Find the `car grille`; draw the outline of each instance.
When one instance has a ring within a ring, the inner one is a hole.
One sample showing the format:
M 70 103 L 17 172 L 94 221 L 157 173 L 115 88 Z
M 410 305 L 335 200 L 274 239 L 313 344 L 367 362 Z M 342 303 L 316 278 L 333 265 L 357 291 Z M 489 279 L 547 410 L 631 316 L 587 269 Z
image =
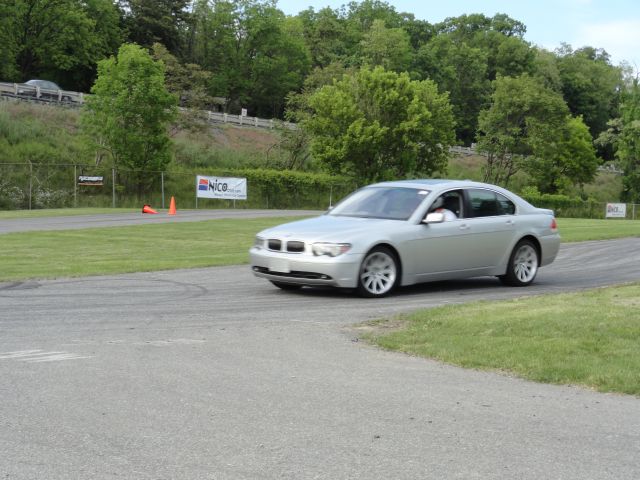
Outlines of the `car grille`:
M 277 251 L 281 251 L 282 244 L 281 240 L 275 239 L 269 239 L 268 242 L 268 249 L 271 250 Z
M 298 241 L 287 241 L 283 250 L 283 242 L 278 239 L 268 239 L 268 249 L 274 251 L 285 251 L 291 253 L 303 253 L 305 249 L 305 245 L 304 242 Z
M 289 241 L 291 242 L 287 242 L 287 251 L 293 253 L 300 253 L 304 252 L 304 242 L 296 241 Z

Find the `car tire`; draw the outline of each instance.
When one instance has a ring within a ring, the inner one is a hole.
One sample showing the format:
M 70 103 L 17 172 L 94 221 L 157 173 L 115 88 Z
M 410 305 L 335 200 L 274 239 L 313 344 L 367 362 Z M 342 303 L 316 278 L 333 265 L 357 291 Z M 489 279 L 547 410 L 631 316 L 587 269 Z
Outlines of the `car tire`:
M 302 285 L 286 283 L 282 282 L 275 281 L 271 281 L 272 284 L 277 287 L 283 290 L 289 291 L 293 291 L 298 290 L 302 288 Z
M 391 293 L 395 288 L 398 282 L 399 276 L 399 262 L 395 253 L 386 247 L 376 247 L 367 253 L 360 267 L 358 275 L 358 284 L 357 291 L 359 295 L 369 298 L 378 298 L 383 297 Z
M 535 280 L 539 265 L 539 255 L 537 247 L 532 241 L 526 239 L 520 241 L 514 248 L 510 256 L 505 275 L 499 277 L 502 283 L 506 285 L 520 287 L 529 285 Z

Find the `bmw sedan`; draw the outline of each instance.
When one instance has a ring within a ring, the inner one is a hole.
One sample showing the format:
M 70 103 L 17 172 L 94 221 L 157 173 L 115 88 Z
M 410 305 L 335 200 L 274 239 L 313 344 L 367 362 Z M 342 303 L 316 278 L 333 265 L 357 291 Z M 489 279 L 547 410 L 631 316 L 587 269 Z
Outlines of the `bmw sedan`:
M 398 287 L 424 282 L 483 276 L 497 276 L 505 285 L 526 286 L 533 282 L 540 267 L 552 263 L 559 250 L 560 238 L 553 212 L 533 206 L 515 194 L 498 186 L 468 181 L 440 180 L 405 180 L 379 183 L 362 188 L 349 195 L 326 213 L 318 217 L 284 224 L 258 233 L 250 253 L 251 269 L 256 276 L 264 278 L 283 290 L 294 290 L 306 286 L 330 286 L 357 290 L 360 295 L 367 297 L 383 297 Z

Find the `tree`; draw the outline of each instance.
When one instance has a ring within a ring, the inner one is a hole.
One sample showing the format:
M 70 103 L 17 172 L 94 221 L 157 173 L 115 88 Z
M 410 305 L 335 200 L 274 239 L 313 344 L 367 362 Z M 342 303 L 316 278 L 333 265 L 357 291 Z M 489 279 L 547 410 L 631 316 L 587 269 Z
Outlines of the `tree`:
M 425 76 L 436 82 L 441 92 L 448 92 L 456 120 L 456 136 L 460 142 L 467 145 L 474 141 L 477 128 L 479 111 L 487 105 L 490 91 L 490 83 L 487 78 L 487 56 L 486 52 L 463 41 L 457 40 L 449 34 L 441 34 L 422 46 L 418 53 L 418 67 Z
M 497 14 L 490 18 L 482 14 L 470 14 L 448 19 L 435 26 L 439 34 L 448 34 L 457 42 L 464 42 L 482 50 L 487 56 L 487 78 L 491 81 L 495 80 L 498 75 L 515 77 L 523 73 L 531 73 L 533 67 L 534 53 L 528 43 L 523 40 L 526 29 L 524 24 L 504 14 Z
M 516 78 L 499 76 L 494 83 L 491 106 L 480 113 L 478 132 L 478 149 L 489 154 L 484 173 L 484 181 L 507 186 L 510 179 L 521 167 L 524 158 L 533 154 L 535 146 L 545 142 L 552 143 L 558 141 L 558 134 L 565 125 L 568 109 L 561 95 L 545 87 L 539 80 L 525 74 Z
M 362 182 L 427 174 L 446 170 L 449 146 L 454 142 L 454 121 L 447 95 L 438 93 L 436 85 L 431 81 L 411 81 L 408 74 L 389 72 L 380 67 L 372 69 L 364 67 L 352 76 L 347 76 L 331 85 L 326 85 L 310 96 L 308 103 L 309 113 L 303 119 L 300 126 L 310 134 L 312 154 L 332 173 L 349 174 Z
M 553 52 L 540 48 L 535 48 L 534 71 L 533 76 L 542 82 L 544 86 L 562 94 L 562 83 L 556 57 Z
M 167 90 L 178 98 L 179 104 L 182 108 L 177 125 L 181 128 L 195 131 L 204 129 L 209 125 L 206 110 L 210 109 L 214 103 L 214 99 L 208 94 L 207 87 L 212 76 L 211 72 L 202 69 L 198 64 L 181 64 L 178 59 L 167 50 L 165 46 L 159 43 L 155 43 L 152 48 L 153 60 L 162 61 L 165 68 L 165 83 Z
M 412 52 L 410 42 L 409 34 L 401 28 L 387 28 L 383 20 L 374 20 L 370 30 L 365 34 L 361 44 L 361 54 L 363 63 L 370 66 L 381 66 L 387 70 L 391 70 L 399 72 L 407 70 L 411 62 Z
M 0 6 L 0 38 L 2 51 L 0 57 L 5 64 L 0 68 L 8 80 L 23 81 L 30 78 L 43 77 L 56 81 L 64 87 L 70 87 L 70 73 L 79 81 L 92 74 L 97 61 L 114 52 L 120 39 L 117 10 L 111 0 L 13 0 Z
M 246 107 L 254 116 L 281 116 L 284 109 L 285 97 L 289 92 L 300 88 L 310 67 L 310 55 L 304 41 L 303 25 L 298 18 L 288 18 L 276 8 L 274 1 L 243 0 L 233 2 L 221 0 L 201 1 L 196 4 L 191 59 L 213 73 L 209 88 L 212 95 L 227 98 L 231 109 L 239 112 L 241 107 Z
M 19 49 L 17 31 L 15 23 L 15 19 L 17 12 L 16 5 L 8 2 L 0 2 L 0 78 L 7 80 L 20 80 L 17 62 L 17 53 Z
M 345 42 L 345 29 L 344 20 L 340 18 L 335 11 L 327 7 L 316 12 L 311 7 L 299 13 L 298 18 L 302 21 L 304 38 L 311 55 L 312 66 L 315 68 L 323 68 L 331 64 L 345 59 L 347 48 Z
M 129 41 L 150 48 L 155 43 L 161 43 L 171 52 L 176 55 L 182 53 L 185 28 L 190 18 L 188 10 L 190 0 L 120 0 L 125 15 L 124 21 Z
M 534 181 L 536 186 L 541 193 L 561 193 L 573 185 L 582 185 L 593 180 L 600 162 L 596 156 L 592 138 L 588 128 L 581 118 L 568 116 L 562 128 L 555 132 L 555 140 L 548 135 L 543 135 L 531 139 L 532 155 L 523 162 L 522 169 L 530 174 Z
M 622 74 L 621 69 L 610 64 L 609 55 L 603 50 L 586 47 L 573 51 L 570 45 L 565 45 L 556 51 L 559 72 L 562 84 L 562 92 L 572 114 L 577 115 L 582 115 L 591 132 L 594 137 L 606 129 L 606 124 L 609 119 L 617 116 L 617 111 L 622 81 Z
M 640 82 L 637 76 L 628 82 L 622 96 L 620 108 L 621 117 L 611 120 L 608 124 L 608 129 L 600 135 L 597 141 L 600 145 L 613 145 L 615 152 L 615 157 L 623 171 L 623 189 L 621 199 L 633 202 L 640 202 Z
M 91 139 L 95 147 L 109 154 L 115 167 L 130 169 L 138 187 L 138 193 L 142 194 L 149 185 L 148 172 L 163 170 L 171 159 L 171 143 L 167 133 L 168 124 L 176 117 L 176 98 L 167 92 L 164 82 L 164 67 L 162 63 L 154 61 L 146 50 L 136 44 L 124 44 L 119 50 L 117 58 L 112 57 L 99 63 L 98 68 L 98 77 L 92 89 L 92 96 L 88 98 L 82 120 L 82 128 Z
M 442 92 L 449 92 L 456 119 L 456 135 L 461 143 L 468 144 L 473 142 L 477 129 L 479 112 L 490 103 L 491 83 L 497 75 L 514 76 L 533 71 L 534 66 L 535 52 L 523 38 L 526 28 L 523 24 L 503 14 L 497 14 L 493 17 L 488 17 L 482 14 L 471 14 L 447 19 L 434 27 L 437 34 L 418 49 L 412 71 L 420 78 L 429 78 L 435 81 Z

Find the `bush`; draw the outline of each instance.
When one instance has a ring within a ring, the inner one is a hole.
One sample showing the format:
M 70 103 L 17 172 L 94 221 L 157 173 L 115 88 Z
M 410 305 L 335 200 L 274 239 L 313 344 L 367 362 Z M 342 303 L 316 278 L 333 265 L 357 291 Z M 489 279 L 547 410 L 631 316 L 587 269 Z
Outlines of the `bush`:
M 557 217 L 586 218 L 605 218 L 605 213 L 604 204 L 593 200 L 583 200 L 579 198 L 574 198 L 560 194 L 542 194 L 534 187 L 527 187 L 519 194 L 527 201 L 537 207 L 551 209 Z

